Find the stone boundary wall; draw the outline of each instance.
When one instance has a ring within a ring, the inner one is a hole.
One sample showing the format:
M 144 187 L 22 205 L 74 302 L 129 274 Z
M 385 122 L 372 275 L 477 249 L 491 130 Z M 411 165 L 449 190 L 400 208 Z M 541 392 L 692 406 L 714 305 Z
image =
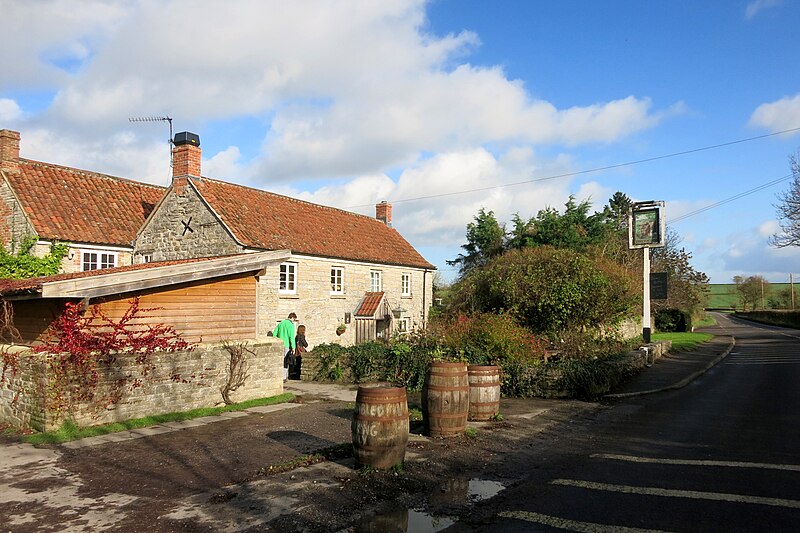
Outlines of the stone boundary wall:
M 734 316 L 762 323 L 792 328 L 800 328 L 800 310 L 761 310 L 757 311 L 749 311 L 745 312 L 739 311 L 735 312 Z
M 79 406 L 71 418 L 83 426 L 117 422 L 141 417 L 215 406 L 223 404 L 221 391 L 229 372 L 230 354 L 219 344 L 205 344 L 188 351 L 155 354 L 149 359 L 156 367 L 147 377 L 142 377 L 142 366 L 136 363 L 134 354 L 118 354 L 112 366 L 104 369 L 98 388 L 108 390 L 119 377 L 128 376 L 128 385 L 123 387 L 121 400 L 97 413 L 85 406 Z M 46 413 L 43 407 L 48 381 L 47 355 L 24 351 L 15 353 L 18 363 L 13 367 L 6 365 L 5 375 L 0 385 L 0 420 L 16 427 L 48 431 L 57 429 L 64 420 L 55 413 Z M 247 354 L 248 376 L 244 385 L 231 394 L 232 401 L 237 402 L 277 395 L 283 393 L 282 342 L 275 340 L 246 344 L 254 354 Z M 134 388 L 129 385 L 137 378 L 142 378 L 141 386 Z
M 652 364 L 659 358 L 670 351 L 673 341 L 665 340 L 650 343 L 628 353 L 619 360 L 607 363 L 616 366 L 620 371 L 621 376 L 630 371 L 639 372 L 647 366 Z M 540 396 L 547 398 L 571 398 L 571 393 L 563 389 L 563 376 L 561 370 L 553 368 L 544 368 L 542 374 L 543 378 L 540 389 Z M 606 390 L 603 394 L 610 392 Z

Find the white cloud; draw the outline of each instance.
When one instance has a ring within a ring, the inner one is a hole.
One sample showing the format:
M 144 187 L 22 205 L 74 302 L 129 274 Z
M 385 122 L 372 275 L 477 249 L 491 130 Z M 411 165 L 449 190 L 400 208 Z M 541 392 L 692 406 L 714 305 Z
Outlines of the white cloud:
M 561 208 L 569 193 L 569 180 L 563 179 L 505 187 L 501 185 L 523 181 L 520 176 L 528 177 L 539 171 L 551 174 L 568 172 L 571 168 L 563 157 L 558 164 L 538 161 L 532 150 L 525 148 L 513 148 L 497 157 L 483 148 L 442 153 L 411 165 L 403 171 L 396 182 L 385 175 L 366 175 L 341 183 L 322 187 L 312 192 L 284 191 L 307 200 L 349 209 L 374 217 L 374 204 L 385 199 L 393 203 L 394 225 L 403 236 L 420 246 L 446 246 L 463 241 L 466 226 L 482 207 L 493 212 L 500 223 L 509 223 L 513 214 L 518 213 L 524 218 L 530 218 L 546 206 Z M 603 190 L 592 183 L 579 192 L 580 198 Z
M 654 126 L 684 109 L 680 102 L 661 111 L 648 97 L 623 93 L 616 98 L 583 106 L 562 105 L 534 97 L 523 81 L 510 78 L 502 67 L 470 65 L 469 54 L 481 41 L 469 30 L 447 35 L 428 34 L 424 0 L 285 1 L 281 0 L 169 0 L 0 2 L 3 14 L 15 23 L 0 38 L 0 91 L 8 90 L 5 80 L 46 93 L 50 106 L 29 116 L 25 104 L 0 99 L 0 119 L 21 121 L 23 156 L 163 184 L 170 180 L 165 124 L 130 125 L 127 119 L 138 116 L 173 116 L 176 131 L 193 130 L 204 138 L 203 175 L 269 188 L 320 203 L 348 208 L 373 216 L 376 201 L 394 200 L 395 227 L 417 246 L 450 246 L 463 241 L 466 226 L 482 206 L 494 211 L 499 221 L 508 223 L 515 212 L 529 218 L 548 205 L 561 210 L 571 190 L 569 179 L 529 181 L 576 170 L 577 163 L 559 147 L 612 143 Z M 211 152 L 209 138 L 236 120 L 248 121 L 249 144 L 228 146 L 223 138 Z M 595 181 L 579 186 L 578 200 L 590 197 L 599 209 L 612 192 Z M 547 159 L 536 151 L 547 144 Z M 504 188 L 501 184 L 531 182 Z
M 773 281 L 786 281 L 790 272 L 794 272 L 800 258 L 800 248 L 775 248 L 768 245 L 769 230 L 773 227 L 773 221 L 767 221 L 753 228 L 748 232 L 742 232 L 728 235 L 714 252 L 721 260 L 720 270 L 725 271 L 725 276 L 714 280 L 715 284 L 726 282 L 735 275 L 762 275 L 766 278 Z
M 655 111 L 647 97 L 627 96 L 611 101 L 559 109 L 550 102 L 533 98 L 521 81 L 509 79 L 501 67 L 477 67 L 464 62 L 472 48 L 480 44 L 477 35 L 468 31 L 447 35 L 426 34 L 425 3 L 421 0 L 354 1 L 310 0 L 303 2 L 231 0 L 224 4 L 208 0 L 160 0 L 123 2 L 52 0 L 46 4 L 7 1 L 14 30 L 0 37 L 0 68 L 20 83 L 53 91 L 53 104 L 40 117 L 62 138 L 83 139 L 89 149 L 97 137 L 118 134 L 130 116 L 171 115 L 179 128 L 202 132 L 206 123 L 251 115 L 263 118 L 263 152 L 241 169 L 270 181 L 354 176 L 379 172 L 416 161 L 420 154 L 466 150 L 487 144 L 558 143 L 569 145 L 612 142 L 660 123 L 668 113 Z M 149 132 L 135 131 L 140 142 Z
M 91 58 L 95 45 L 112 34 L 118 23 L 127 13 L 128 3 L 99 0 L 87 0 L 77 3 L 70 0 L 54 0 L 34 2 L 22 2 L 11 0 L 0 0 L 0 11 L 3 15 L 3 30 L 0 34 L 0 71 L 4 72 L 0 80 L 0 91 L 12 85 L 17 88 L 54 89 L 69 80 L 69 72 L 83 65 Z
M 21 109 L 15 100 L 7 98 L 0 98 L 0 122 L 8 124 L 6 123 L 14 122 L 22 117 L 22 111 Z
M 235 146 L 231 146 L 226 149 L 219 152 L 210 158 L 202 160 L 202 167 L 201 172 L 203 176 L 214 177 L 218 177 L 225 180 L 227 176 L 236 176 L 241 179 L 244 179 L 248 173 L 244 166 L 240 162 L 241 154 L 239 148 Z
M 788 96 L 773 102 L 762 104 L 755 109 L 750 118 L 749 123 L 751 126 L 762 127 L 773 132 L 781 131 L 798 127 L 800 124 L 800 92 L 794 96 Z
M 753 0 L 746 5 L 745 12 L 745 17 L 748 21 L 753 18 L 760 12 L 766 9 L 772 8 L 778 6 L 782 3 L 782 0 Z
M 20 155 L 25 158 L 44 161 L 146 182 L 167 186 L 171 178 L 169 145 L 165 143 L 143 143 L 132 134 L 125 132 L 90 142 L 59 136 L 50 130 L 42 129 L 26 129 L 21 136 L 20 145 Z
M 779 221 L 771 220 L 763 223 L 757 228 L 757 232 L 760 236 L 768 238 L 780 231 L 780 226 L 778 222 Z

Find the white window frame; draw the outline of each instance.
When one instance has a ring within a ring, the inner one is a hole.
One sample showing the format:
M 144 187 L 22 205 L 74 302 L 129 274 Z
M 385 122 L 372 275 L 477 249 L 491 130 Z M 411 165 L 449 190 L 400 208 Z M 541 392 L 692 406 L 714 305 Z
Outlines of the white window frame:
M 279 275 L 278 294 L 297 294 L 297 279 L 298 263 L 287 262 L 285 263 L 281 263 L 279 267 Z
M 396 330 L 397 333 L 403 335 L 409 334 L 411 329 L 411 322 L 410 318 L 400 318 L 402 319 L 397 319 Z
M 376 270 L 370 270 L 370 292 L 382 292 L 382 271 Z
M 401 297 L 412 297 L 412 289 L 411 284 L 412 278 L 411 273 L 405 272 L 401 274 Z
M 345 290 L 344 283 L 344 268 L 335 266 L 330 268 L 331 286 L 330 295 L 343 295 Z
M 101 250 L 81 250 L 81 260 L 80 271 L 89 271 L 115 267 L 119 265 L 119 256 L 118 252 L 113 252 Z

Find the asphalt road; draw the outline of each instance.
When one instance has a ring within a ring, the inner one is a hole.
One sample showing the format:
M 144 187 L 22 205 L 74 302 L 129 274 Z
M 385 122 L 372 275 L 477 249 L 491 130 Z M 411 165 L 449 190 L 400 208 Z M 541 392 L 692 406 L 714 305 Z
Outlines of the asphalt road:
M 750 324 L 718 315 L 718 333 L 735 336 L 736 345 L 726 359 L 685 389 L 618 401 L 606 416 L 589 426 L 590 436 L 559 444 L 563 452 L 552 455 L 544 466 L 537 465 L 523 481 L 505 490 L 480 512 L 453 526 L 447 531 L 621 531 L 625 532 L 664 531 L 698 532 L 717 531 L 800 531 L 800 331 Z

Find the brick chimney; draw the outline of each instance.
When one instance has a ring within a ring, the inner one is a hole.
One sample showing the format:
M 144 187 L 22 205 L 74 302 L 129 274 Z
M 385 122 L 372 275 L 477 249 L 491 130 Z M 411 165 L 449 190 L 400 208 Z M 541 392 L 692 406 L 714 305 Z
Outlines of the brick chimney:
M 392 204 L 385 201 L 376 204 L 376 218 L 384 223 L 389 227 L 392 227 Z
M 20 133 L 12 130 L 2 129 L 0 132 L 0 170 L 7 172 L 19 172 L 20 137 Z
M 201 153 L 199 136 L 193 133 L 187 132 L 184 132 L 175 134 L 173 152 L 173 178 L 188 176 L 201 177 Z

